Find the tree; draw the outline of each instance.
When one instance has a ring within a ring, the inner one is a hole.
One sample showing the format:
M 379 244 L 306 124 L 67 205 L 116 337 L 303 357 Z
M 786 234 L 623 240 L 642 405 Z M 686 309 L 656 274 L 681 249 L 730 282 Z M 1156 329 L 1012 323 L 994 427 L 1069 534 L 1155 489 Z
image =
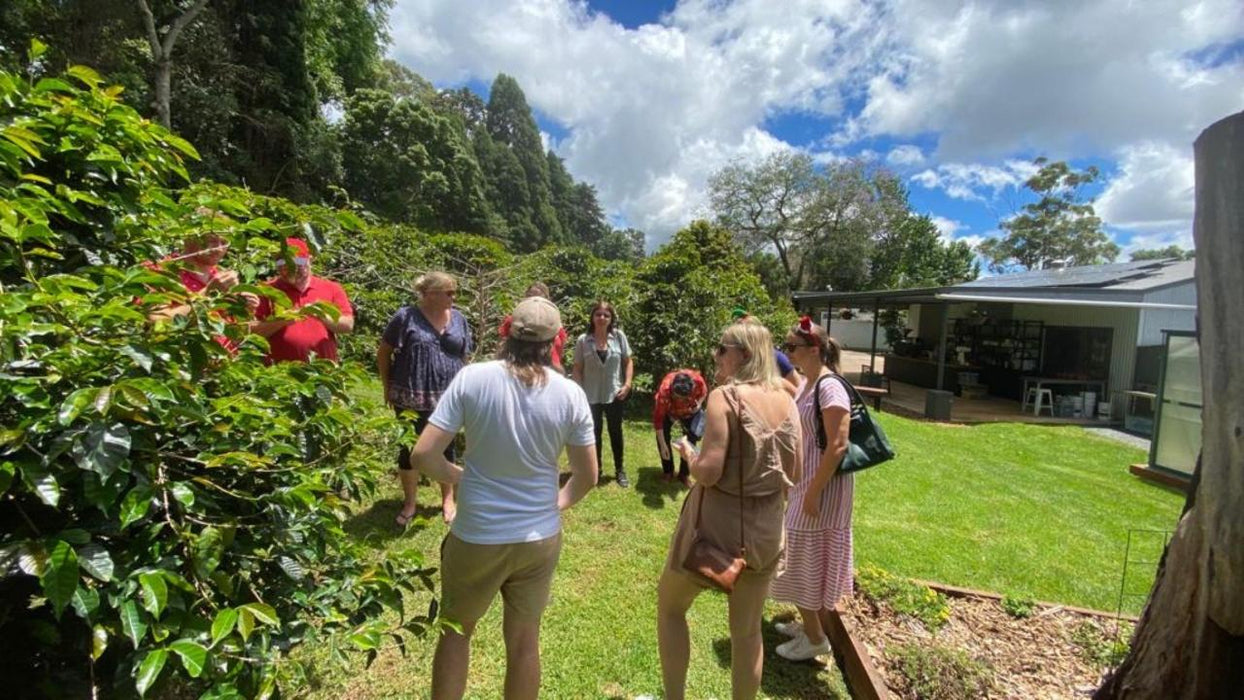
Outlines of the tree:
M 532 251 L 547 243 L 566 242 L 554 204 L 548 162 L 537 126 L 523 92 L 514 78 L 500 73 L 492 84 L 487 110 L 487 128 L 495 151 L 507 150 L 520 168 L 525 182 L 521 188 L 515 183 L 505 181 L 515 174 L 506 161 L 501 171 L 486 170 L 485 175 L 496 182 L 496 188 L 511 195 L 499 204 L 498 211 L 509 223 L 510 244 L 520 251 Z
M 645 251 L 645 235 L 642 231 L 632 228 L 621 229 L 607 228 L 603 235 L 593 244 L 592 249 L 597 256 L 603 259 L 638 263 L 644 259 Z
M 379 214 L 393 221 L 412 223 L 434 230 L 486 233 L 489 222 L 483 174 L 456 121 L 437 113 L 427 105 L 412 98 L 398 98 L 379 90 L 365 89 L 358 91 L 347 101 L 345 115 L 340 128 L 346 188 L 357 198 Z
M 1033 161 L 1041 169 L 1025 182 L 1025 187 L 1039 197 L 1038 201 L 1025 205 L 1017 215 L 1001 223 L 1001 228 L 1007 232 L 1005 237 L 988 240 L 978 246 L 978 252 L 989 261 L 991 270 L 998 272 L 1039 269 L 1055 260 L 1078 266 L 1099 264 L 1114 260 L 1120 250 L 1104 232 L 1092 205 L 1080 193 L 1081 188 L 1099 179 L 1099 170 L 1091 166 L 1083 171 L 1074 171 L 1064 161 L 1051 162 L 1042 157 Z
M 1193 233 L 1196 246 L 1203 409 L 1202 446 L 1183 514 L 1159 564 L 1156 582 L 1133 636 L 1130 653 L 1096 693 L 1096 700 L 1131 698 L 1237 698 L 1244 682 L 1244 530 L 1244 442 L 1241 437 L 1244 420 L 1244 380 L 1239 371 L 1238 349 L 1244 341 L 1244 288 L 1238 282 L 1244 265 L 1244 239 L 1238 233 L 1244 225 L 1244 115 L 1243 111 L 1206 128 L 1195 142 L 1196 208 Z
M 974 279 L 979 275 L 979 265 L 970 246 L 963 241 L 944 243 L 935 224 L 929 216 L 906 214 L 887 228 L 878 243 L 871 259 L 870 281 L 873 289 L 887 289 L 944 286 Z
M 1173 244 L 1165 248 L 1155 249 L 1139 249 L 1131 252 L 1131 261 L 1161 260 L 1168 259 L 1186 261 L 1195 259 L 1195 250 L 1191 249 L 1186 250 L 1178 245 Z
M 734 233 L 736 239 L 748 253 L 771 249 L 780 261 L 790 290 L 835 283 L 841 286 L 855 286 L 866 281 L 871 240 L 892 216 L 907 205 L 895 177 L 881 169 L 872 169 L 860 160 L 835 163 L 818 170 L 809 155 L 785 151 L 773 154 L 756 166 L 735 163 L 714 174 L 709 180 L 710 202 L 719 222 Z
M 209 0 L 195 0 L 191 3 L 180 4 L 174 3 L 174 13 L 171 18 L 158 22 L 146 0 L 136 0 L 141 14 L 155 68 L 154 89 L 154 104 L 158 121 L 167 128 L 171 125 L 171 92 L 172 54 L 177 41 L 181 33 L 203 10 Z

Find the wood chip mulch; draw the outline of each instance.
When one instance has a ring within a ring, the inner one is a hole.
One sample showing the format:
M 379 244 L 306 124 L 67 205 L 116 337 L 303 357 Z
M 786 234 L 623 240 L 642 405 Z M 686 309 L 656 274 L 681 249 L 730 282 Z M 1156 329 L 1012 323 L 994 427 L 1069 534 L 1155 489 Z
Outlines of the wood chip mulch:
M 1103 637 L 1112 640 L 1116 638 L 1116 624 L 1121 625 L 1118 638 L 1126 640 L 1131 631 L 1131 623 L 1066 610 L 1060 607 L 1037 608 L 1031 618 L 1017 619 L 1007 614 L 997 600 L 968 597 L 950 597 L 951 618 L 941 629 L 932 634 L 918 620 L 896 614 L 883 605 L 877 606 L 858 593 L 844 606 L 844 612 L 894 697 L 912 699 L 917 696 L 907 688 L 906 680 L 886 661 L 885 650 L 891 646 L 912 643 L 923 645 L 934 644 L 959 649 L 993 668 L 994 684 L 990 698 L 1080 698 L 1090 697 L 1108 670 L 1088 660 L 1079 646 L 1072 641 L 1072 632 L 1086 622 L 1097 627 Z

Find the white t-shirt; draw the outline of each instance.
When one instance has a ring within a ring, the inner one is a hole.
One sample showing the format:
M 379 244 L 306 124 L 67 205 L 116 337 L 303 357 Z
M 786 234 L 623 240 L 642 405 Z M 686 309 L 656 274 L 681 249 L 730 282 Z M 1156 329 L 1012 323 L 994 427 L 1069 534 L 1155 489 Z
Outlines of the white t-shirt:
M 590 446 L 595 444 L 590 408 L 583 390 L 572 381 L 548 369 L 548 381 L 544 386 L 526 387 L 513 377 L 499 359 L 467 366 L 455 375 L 428 422 L 451 433 L 465 428 L 464 472 L 457 493 L 458 511 L 451 528 L 454 535 L 467 542 L 479 544 L 503 544 L 541 540 L 556 535 L 561 528 L 557 499 L 559 484 L 558 458 L 567 445 Z

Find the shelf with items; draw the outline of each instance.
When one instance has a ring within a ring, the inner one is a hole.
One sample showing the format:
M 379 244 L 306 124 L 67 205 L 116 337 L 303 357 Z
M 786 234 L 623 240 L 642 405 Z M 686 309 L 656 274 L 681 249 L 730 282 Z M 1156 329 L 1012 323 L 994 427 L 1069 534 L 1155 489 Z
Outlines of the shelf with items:
M 957 353 L 971 365 L 984 369 L 1004 369 L 1025 372 L 1038 372 L 1041 366 L 1044 325 L 1043 321 L 1012 321 L 965 319 L 956 319 L 952 327 L 951 338 Z

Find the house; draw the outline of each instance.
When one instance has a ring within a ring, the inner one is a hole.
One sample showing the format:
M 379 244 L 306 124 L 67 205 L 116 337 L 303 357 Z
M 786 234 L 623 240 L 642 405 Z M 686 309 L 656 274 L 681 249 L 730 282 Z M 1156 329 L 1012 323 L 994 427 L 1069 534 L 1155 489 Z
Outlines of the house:
M 1090 393 L 1109 406 L 1102 413 L 1119 417 L 1131 406 L 1137 414 L 1136 430 L 1146 432 L 1145 408 L 1137 405 L 1157 387 L 1164 348 L 1164 331 L 1194 331 L 1196 326 L 1196 297 L 1194 261 L 1158 260 L 1039 270 L 989 277 L 947 287 L 849 292 L 798 292 L 792 295 L 797 308 L 810 313 L 823 312 L 833 335 L 834 308 L 904 309 L 909 337 L 892 348 L 885 358 L 885 374 L 894 381 L 961 394 L 966 390 L 1023 402 L 1033 387 L 1049 389 L 1054 396 Z M 1095 412 L 1082 406 L 1087 419 Z

